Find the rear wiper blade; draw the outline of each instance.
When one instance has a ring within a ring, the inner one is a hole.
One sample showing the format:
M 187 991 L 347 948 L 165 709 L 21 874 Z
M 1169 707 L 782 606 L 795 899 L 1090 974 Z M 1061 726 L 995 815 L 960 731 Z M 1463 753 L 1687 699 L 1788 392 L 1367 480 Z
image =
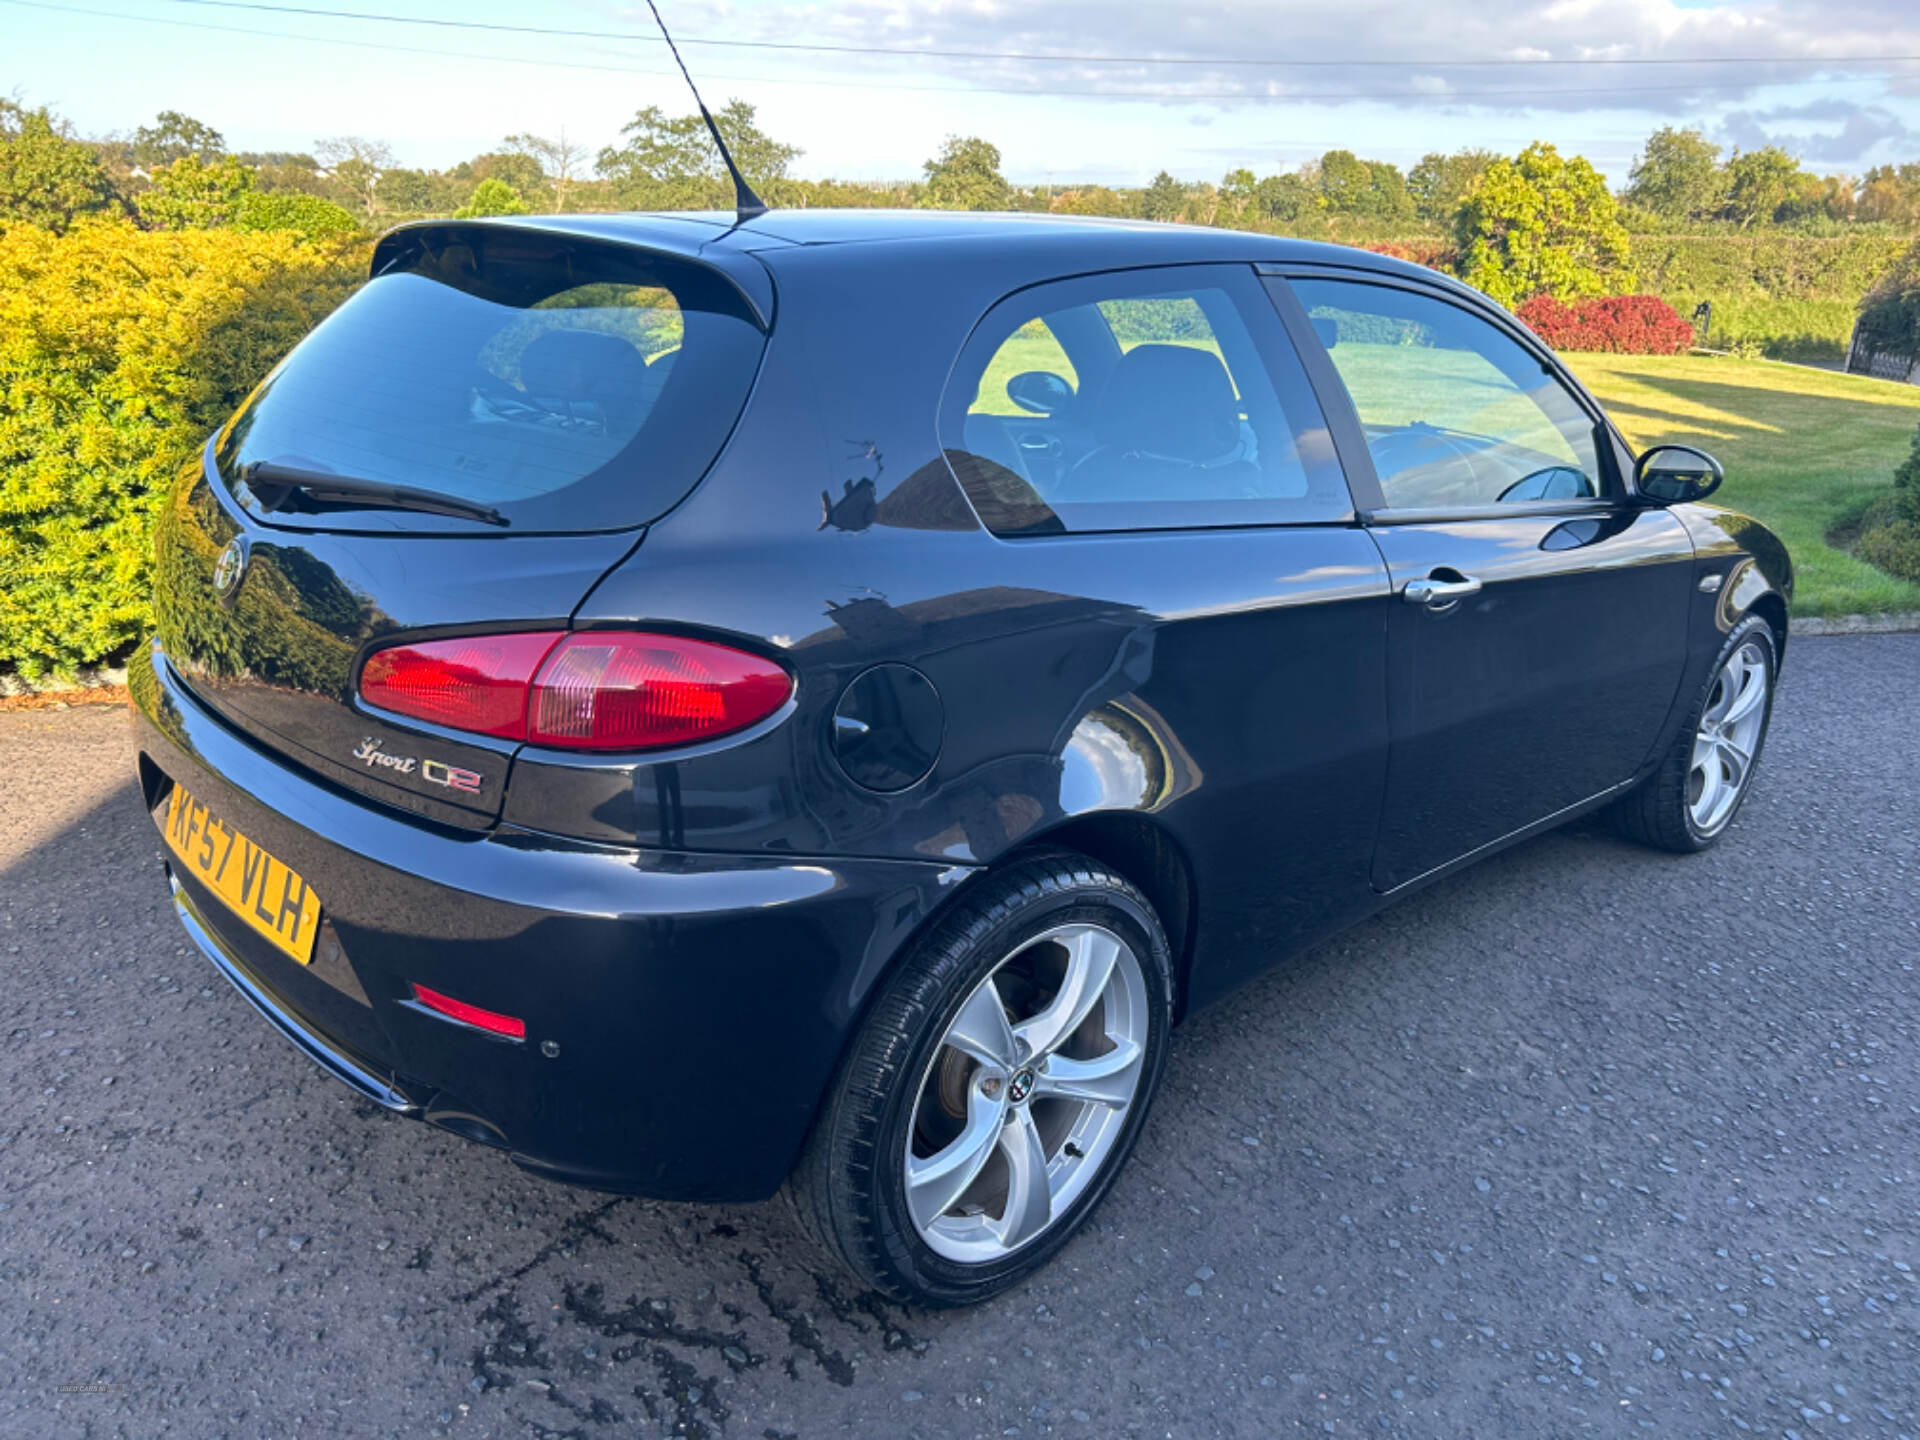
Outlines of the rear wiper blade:
M 505 527 L 510 523 L 500 511 L 490 506 L 441 493 L 369 479 L 340 475 L 272 462 L 260 461 L 248 464 L 242 473 L 243 479 L 269 509 L 276 509 L 295 491 L 310 499 L 448 515 Z

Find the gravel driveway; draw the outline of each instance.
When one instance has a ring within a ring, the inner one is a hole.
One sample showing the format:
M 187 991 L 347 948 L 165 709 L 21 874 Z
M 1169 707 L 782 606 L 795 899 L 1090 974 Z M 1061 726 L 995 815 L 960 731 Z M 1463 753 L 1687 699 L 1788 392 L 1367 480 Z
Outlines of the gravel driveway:
M 0 715 L 0 1436 L 857 1436 L 1678 1435 L 1920 1435 L 1920 735 L 1920 635 L 1798 640 L 1791 648 L 1772 743 L 1748 809 L 1718 850 L 1687 861 L 1636 850 L 1585 824 L 1506 853 L 1289 964 L 1183 1028 L 1141 1150 L 1096 1221 L 1037 1282 L 972 1313 L 909 1312 L 851 1288 L 806 1249 L 782 1207 L 691 1208 L 612 1199 L 523 1178 L 501 1156 L 374 1111 L 273 1035 L 178 933 L 131 775 L 124 715 L 94 710 Z

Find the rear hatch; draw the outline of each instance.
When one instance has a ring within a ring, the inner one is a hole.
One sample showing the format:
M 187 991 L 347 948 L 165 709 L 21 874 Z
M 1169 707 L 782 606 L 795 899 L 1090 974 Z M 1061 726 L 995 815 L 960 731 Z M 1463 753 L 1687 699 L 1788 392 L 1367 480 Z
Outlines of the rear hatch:
M 680 501 L 714 462 L 745 405 L 765 345 L 762 311 L 720 268 L 684 255 L 537 228 L 442 224 L 396 232 L 375 253 L 374 277 L 272 372 L 180 479 L 156 531 L 156 609 L 161 646 L 184 684 L 234 725 L 296 764 L 370 797 L 452 825 L 483 826 L 499 814 L 515 744 L 388 717 L 357 700 L 357 671 L 369 652 L 396 639 L 561 629 L 596 582 L 640 541 L 645 525 Z

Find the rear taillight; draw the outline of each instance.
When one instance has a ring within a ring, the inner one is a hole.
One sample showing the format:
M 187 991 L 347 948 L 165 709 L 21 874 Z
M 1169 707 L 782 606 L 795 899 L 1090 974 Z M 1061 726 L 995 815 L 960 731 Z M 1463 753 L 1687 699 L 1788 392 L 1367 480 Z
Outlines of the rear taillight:
M 363 666 L 359 690 L 364 701 L 385 710 L 457 729 L 515 740 L 525 739 L 528 689 L 541 662 L 562 638 L 562 632 L 535 632 L 483 637 L 467 637 L 397 646 L 374 652 Z
M 792 693 L 792 678 L 776 663 L 730 647 L 685 637 L 624 632 L 532 633 L 415 643 L 374 652 L 363 668 L 360 689 L 363 700 L 384 710 L 457 729 L 566 749 L 631 750 L 677 746 L 720 737 L 752 725 L 779 710 Z
M 588 632 L 569 635 L 550 653 L 534 681 L 528 718 L 528 740 L 538 744 L 600 750 L 682 745 L 727 734 L 754 724 L 779 709 L 792 693 L 792 680 L 780 666 L 759 657 L 713 643 L 670 636 Z

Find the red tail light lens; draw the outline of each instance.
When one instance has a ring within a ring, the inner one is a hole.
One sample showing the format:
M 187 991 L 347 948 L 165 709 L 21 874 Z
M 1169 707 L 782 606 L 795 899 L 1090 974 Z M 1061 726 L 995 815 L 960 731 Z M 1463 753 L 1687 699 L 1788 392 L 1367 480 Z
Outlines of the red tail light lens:
M 560 748 L 591 750 L 633 750 L 682 745 L 724 736 L 756 723 L 777 711 L 792 694 L 792 678 L 778 664 L 723 645 L 683 637 L 621 632 L 533 632 L 416 643 L 374 652 L 363 666 L 359 692 L 369 704 L 398 714 L 461 730 Z
M 562 632 L 536 632 L 482 637 L 467 637 L 400 646 L 374 652 L 363 667 L 359 690 L 366 702 L 392 712 L 446 726 L 508 739 L 525 739 L 528 687 L 541 661 L 561 638 Z
M 569 634 L 549 655 L 535 678 L 528 718 L 528 739 L 534 743 L 576 749 L 619 750 L 681 745 L 733 733 L 765 718 L 783 706 L 793 691 L 791 677 L 777 664 L 723 645 L 680 637 L 611 632 L 584 632 Z

